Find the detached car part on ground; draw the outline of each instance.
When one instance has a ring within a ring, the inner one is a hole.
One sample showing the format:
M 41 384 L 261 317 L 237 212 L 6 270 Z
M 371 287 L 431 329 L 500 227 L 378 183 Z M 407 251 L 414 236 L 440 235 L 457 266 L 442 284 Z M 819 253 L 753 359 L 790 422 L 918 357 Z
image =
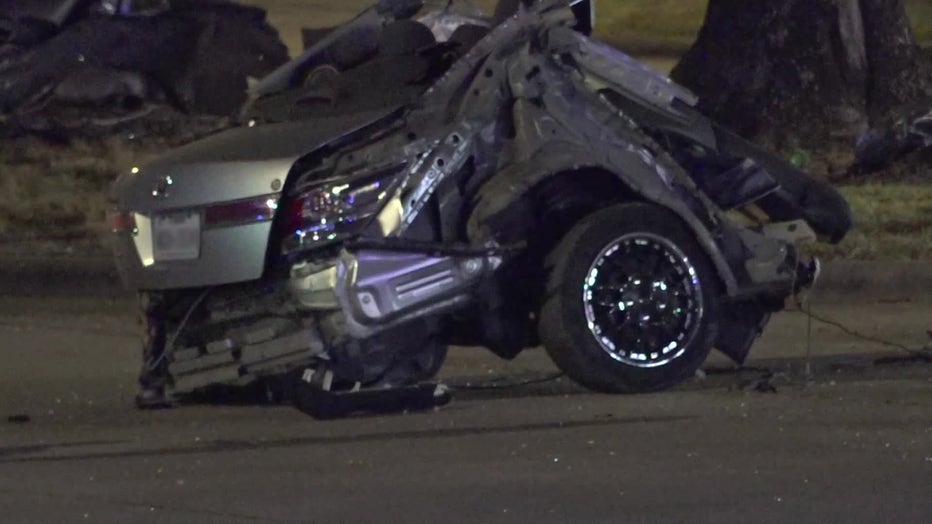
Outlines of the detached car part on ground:
M 117 261 L 127 284 L 140 292 L 146 335 L 142 401 L 162 402 L 214 384 L 244 384 L 265 378 L 297 375 L 319 391 L 380 390 L 428 381 L 441 367 L 448 345 L 484 346 L 506 359 L 541 343 L 564 372 L 581 385 L 602 392 L 645 392 L 668 388 L 693 375 L 714 346 L 741 363 L 769 319 L 790 295 L 816 278 L 817 264 L 802 260 L 796 245 L 817 236 L 838 242 L 852 226 L 848 205 L 836 191 L 714 124 L 694 109 L 695 96 L 616 50 L 580 33 L 568 0 L 550 0 L 502 9 L 492 18 L 469 21 L 453 6 L 435 8 L 406 0 L 384 0 L 260 83 L 257 97 L 244 112 L 244 125 L 182 148 L 119 178 L 113 190 Z M 466 21 L 447 34 L 417 20 L 449 14 Z
M 93 132 L 148 116 L 154 109 L 167 108 L 179 113 L 233 117 L 245 101 L 249 78 L 260 79 L 288 60 L 287 49 L 267 21 L 264 10 L 216 0 L 0 0 L 0 111 L 5 117 L 7 133 L 38 131 L 60 128 L 75 132 Z
M 886 131 L 871 130 L 863 134 L 859 139 L 856 146 L 856 167 L 866 172 L 877 171 L 902 158 L 916 152 L 929 152 L 932 148 L 932 111 L 902 120 Z

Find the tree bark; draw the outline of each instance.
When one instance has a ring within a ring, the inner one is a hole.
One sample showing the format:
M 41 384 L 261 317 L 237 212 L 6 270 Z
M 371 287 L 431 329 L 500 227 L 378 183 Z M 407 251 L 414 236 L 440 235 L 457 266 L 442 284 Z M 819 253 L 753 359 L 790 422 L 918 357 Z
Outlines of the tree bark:
M 833 138 L 852 139 L 872 125 L 883 125 L 897 108 L 932 97 L 930 75 L 912 35 L 902 0 L 711 0 L 704 25 L 696 42 L 673 71 L 672 77 L 701 96 L 701 109 L 741 134 L 780 147 L 793 146 Z
M 865 38 L 868 45 L 870 74 L 867 85 L 868 99 L 868 113 L 874 122 L 885 124 L 900 109 L 932 97 L 932 69 L 921 54 L 913 36 L 902 0 L 860 0 L 865 22 Z

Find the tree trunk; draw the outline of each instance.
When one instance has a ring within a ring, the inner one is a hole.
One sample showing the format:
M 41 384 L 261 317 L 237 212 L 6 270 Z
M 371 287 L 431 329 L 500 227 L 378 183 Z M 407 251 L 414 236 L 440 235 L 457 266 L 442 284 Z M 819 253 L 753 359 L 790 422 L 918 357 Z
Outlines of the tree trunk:
M 932 98 L 932 79 L 912 35 L 902 0 L 711 0 L 698 40 L 673 71 L 674 79 L 695 91 L 701 98 L 702 110 L 742 134 L 781 147 L 794 146 L 834 138 L 850 139 L 873 125 L 884 125 L 898 107 Z
M 868 99 L 868 111 L 873 121 L 881 123 L 899 108 L 929 98 L 932 94 L 932 72 L 923 58 L 913 36 L 902 0 L 861 0 L 861 7 L 865 22 L 865 39 L 868 44 L 870 75 L 867 85 Z

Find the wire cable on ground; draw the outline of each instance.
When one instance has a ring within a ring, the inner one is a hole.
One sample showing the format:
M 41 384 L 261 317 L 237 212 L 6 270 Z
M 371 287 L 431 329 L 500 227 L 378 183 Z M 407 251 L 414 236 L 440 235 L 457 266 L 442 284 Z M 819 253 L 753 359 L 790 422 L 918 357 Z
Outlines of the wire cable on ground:
M 811 297 L 816 288 L 815 282 L 805 294 L 797 293 L 794 298 L 799 312 L 807 315 L 807 352 L 806 356 L 807 370 L 807 377 L 809 373 L 809 364 L 811 355 L 812 321 L 814 320 L 826 325 L 834 327 L 853 338 L 899 350 L 915 357 L 928 356 L 932 351 L 932 347 L 928 346 L 918 349 L 909 347 L 903 344 L 872 336 L 866 335 L 855 330 L 838 321 L 818 315 L 812 312 Z
M 812 313 L 811 308 L 797 310 L 810 318 L 819 322 L 836 328 L 848 335 L 854 338 L 892 348 L 899 350 L 914 356 L 918 356 L 930 353 L 930 348 L 927 346 L 923 348 L 911 348 L 903 344 L 876 337 L 865 335 L 847 326 L 840 322 Z

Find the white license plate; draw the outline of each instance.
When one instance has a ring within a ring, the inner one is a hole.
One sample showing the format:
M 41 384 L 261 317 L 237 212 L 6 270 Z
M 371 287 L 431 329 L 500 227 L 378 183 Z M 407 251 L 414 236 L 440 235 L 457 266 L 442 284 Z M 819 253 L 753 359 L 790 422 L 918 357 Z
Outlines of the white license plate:
M 182 212 L 156 215 L 153 220 L 153 256 L 156 261 L 167 261 L 190 260 L 199 258 L 200 250 L 201 217 L 199 212 Z

